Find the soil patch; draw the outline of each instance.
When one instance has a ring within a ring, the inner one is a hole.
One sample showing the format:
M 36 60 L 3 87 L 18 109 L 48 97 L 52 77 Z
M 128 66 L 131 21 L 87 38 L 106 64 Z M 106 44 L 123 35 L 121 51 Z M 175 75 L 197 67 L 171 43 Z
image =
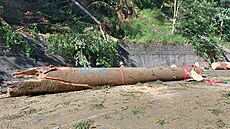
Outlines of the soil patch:
M 0 108 L 1 112 L 0 117 L 0 128 L 31 128 L 35 129 L 48 128 L 65 129 L 74 128 L 74 125 L 84 122 L 88 122 L 91 127 L 101 129 L 116 129 L 123 128 L 132 129 L 167 128 L 175 129 L 180 128 L 192 129 L 197 128 L 208 128 L 212 129 L 221 128 L 225 129 L 230 128 L 230 95 L 228 96 L 230 89 L 230 85 L 212 85 L 203 83 L 179 81 L 173 82 L 158 82 L 140 83 L 133 85 L 128 85 L 112 87 L 105 87 L 97 89 L 93 89 L 64 93 L 50 94 L 30 97 L 28 96 L 16 97 L 0 99 Z M 229 83 L 230 77 L 223 77 Z

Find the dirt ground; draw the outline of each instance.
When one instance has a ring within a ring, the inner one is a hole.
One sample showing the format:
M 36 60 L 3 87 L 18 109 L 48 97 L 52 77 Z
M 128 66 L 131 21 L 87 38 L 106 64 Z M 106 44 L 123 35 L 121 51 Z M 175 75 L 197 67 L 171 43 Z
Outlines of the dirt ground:
M 204 83 L 180 81 L 172 82 L 156 82 L 140 83 L 133 85 L 129 85 L 110 87 L 103 87 L 101 88 L 63 93 L 51 94 L 36 96 L 24 96 L 0 99 L 0 129 L 74 129 L 81 122 L 83 129 L 83 123 L 87 123 L 91 128 L 102 129 L 184 129 L 216 129 L 221 128 L 226 129 L 230 128 L 230 76 L 211 77 L 215 79 L 220 79 L 228 81 L 228 84 L 214 85 Z

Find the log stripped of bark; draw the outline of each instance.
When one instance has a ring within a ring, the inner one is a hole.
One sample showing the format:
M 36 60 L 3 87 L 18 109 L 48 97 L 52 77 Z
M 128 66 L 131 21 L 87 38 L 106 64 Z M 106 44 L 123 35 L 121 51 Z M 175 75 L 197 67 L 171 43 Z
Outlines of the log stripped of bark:
M 230 70 L 230 62 L 215 62 L 211 64 L 212 69 L 217 70 Z
M 35 78 L 38 80 L 29 80 L 17 82 L 8 85 L 8 96 L 34 95 L 38 94 L 51 93 L 70 91 L 92 88 L 95 86 L 110 85 L 117 85 L 134 84 L 140 82 L 157 81 L 155 80 L 168 81 L 181 80 L 190 78 L 189 73 L 192 70 L 191 67 L 171 68 L 130 68 L 126 67 L 114 68 L 85 68 L 63 67 L 59 67 L 47 66 L 45 67 L 41 67 L 25 69 L 15 72 L 12 76 L 19 78 Z

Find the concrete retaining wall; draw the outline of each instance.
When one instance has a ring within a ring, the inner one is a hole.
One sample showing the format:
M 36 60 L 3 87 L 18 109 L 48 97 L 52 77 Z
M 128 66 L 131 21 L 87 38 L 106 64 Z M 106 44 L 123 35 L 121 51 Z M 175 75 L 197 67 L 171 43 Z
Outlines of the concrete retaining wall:
M 173 64 L 182 65 L 187 65 L 194 64 L 194 62 L 199 61 L 204 61 L 204 59 L 196 55 L 196 54 L 190 45 L 173 45 L 153 44 L 133 43 L 120 43 L 119 50 L 120 55 L 118 59 L 118 61 L 120 60 L 124 62 L 126 66 L 139 67 L 163 66 L 169 66 Z

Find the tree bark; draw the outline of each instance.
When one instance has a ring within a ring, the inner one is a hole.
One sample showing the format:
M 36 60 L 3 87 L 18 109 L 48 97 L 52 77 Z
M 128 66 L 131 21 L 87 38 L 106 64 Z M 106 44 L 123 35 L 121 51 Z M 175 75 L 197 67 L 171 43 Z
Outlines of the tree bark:
M 171 34 L 173 34 L 175 30 L 175 26 L 177 19 L 178 15 L 179 7 L 182 2 L 183 1 L 178 2 L 177 0 L 174 0 L 174 6 L 173 19 L 172 29 Z
M 174 5 L 173 18 L 172 30 L 171 34 L 173 34 L 175 29 L 176 20 L 177 6 L 177 0 L 174 0 Z
M 8 96 L 12 96 L 31 95 L 37 94 L 52 93 L 70 91 L 92 88 L 96 86 L 111 85 L 119 85 L 134 84 L 140 82 L 156 81 L 157 80 L 166 81 L 170 81 L 181 80 L 190 78 L 188 73 L 191 71 L 191 67 L 185 68 L 128 68 L 124 67 L 118 68 L 87 68 L 53 67 L 40 67 L 36 68 L 24 69 L 14 73 L 14 77 L 23 78 L 37 78 L 37 80 L 29 80 L 12 83 L 8 85 Z

